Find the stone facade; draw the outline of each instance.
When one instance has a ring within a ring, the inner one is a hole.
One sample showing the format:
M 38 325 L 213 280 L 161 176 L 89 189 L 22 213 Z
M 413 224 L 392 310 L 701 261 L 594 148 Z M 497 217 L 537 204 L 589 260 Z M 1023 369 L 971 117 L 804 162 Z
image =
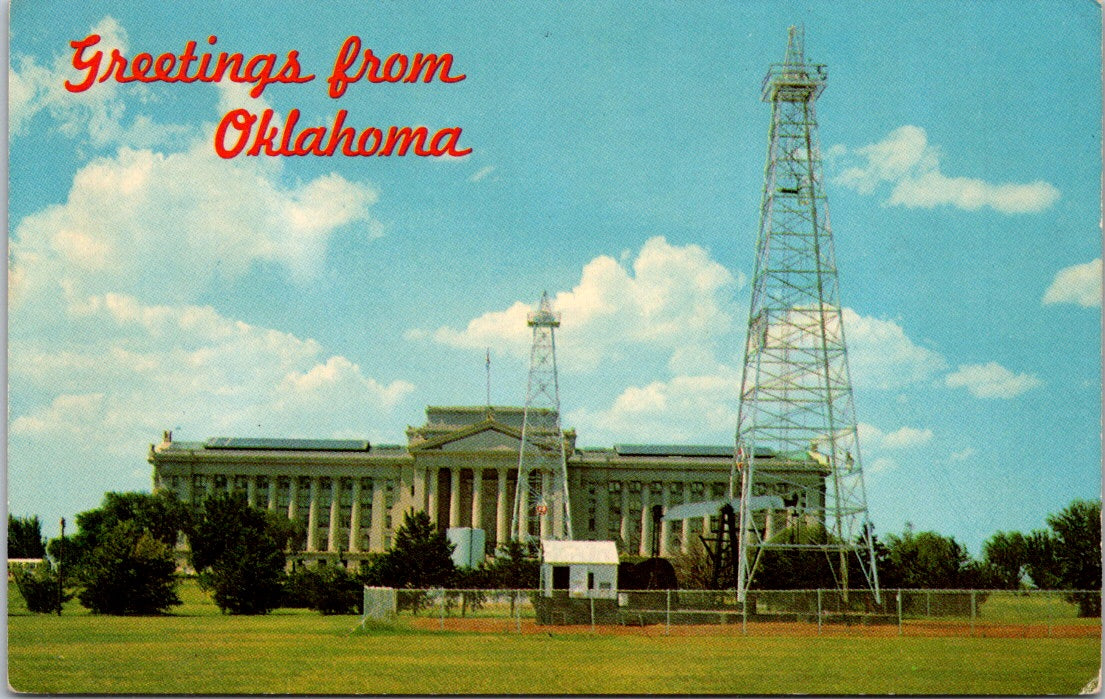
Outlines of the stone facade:
M 286 514 L 306 527 L 306 548 L 295 557 L 303 560 L 336 559 L 355 561 L 388 548 L 406 510 L 424 510 L 439 527 L 479 527 L 486 531 L 488 553 L 508 537 L 514 500 L 523 414 L 522 407 L 474 407 L 427 407 L 425 425 L 407 428 L 408 445 L 373 445 L 353 440 L 212 439 L 205 442 L 178 442 L 167 432 L 162 443 L 150 446 L 148 459 L 153 467 L 153 489 L 173 491 L 182 501 L 192 502 L 219 491 L 242 491 L 251 504 Z M 652 508 L 726 497 L 732 463 L 732 447 L 617 445 L 611 448 L 576 448 L 576 433 L 566 431 L 569 491 L 575 539 L 616 541 L 621 554 L 649 556 L 656 526 L 661 557 L 682 551 L 711 527 L 710 517 L 655 523 Z M 773 459 L 757 462 L 770 483 L 771 473 L 808 484 L 806 497 L 819 497 L 820 503 L 803 503 L 819 509 L 824 499 L 824 474 L 808 460 Z M 789 514 L 775 513 L 783 527 Z

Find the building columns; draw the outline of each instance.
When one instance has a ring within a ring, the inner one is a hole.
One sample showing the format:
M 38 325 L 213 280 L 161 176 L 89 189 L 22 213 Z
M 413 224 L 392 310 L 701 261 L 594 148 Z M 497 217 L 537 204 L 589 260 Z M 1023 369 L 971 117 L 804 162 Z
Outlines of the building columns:
M 299 477 L 294 475 L 289 478 L 289 499 L 287 513 L 288 519 L 294 521 L 297 519 L 298 509 L 298 495 Z
M 645 557 L 651 556 L 652 523 L 651 510 L 651 482 L 643 482 L 641 492 L 641 509 L 640 513 L 641 525 L 641 535 L 639 545 L 639 555 Z
M 529 535 L 529 486 L 528 482 L 523 482 L 520 470 L 516 484 L 517 498 L 519 505 L 514 514 L 517 521 L 512 524 L 512 535 L 517 534 L 520 541 L 525 541 Z
M 369 541 L 369 551 L 374 552 L 384 552 L 386 513 L 386 502 L 385 497 L 386 483 L 374 478 L 373 486 L 372 522 Z
M 629 481 L 623 481 L 621 492 L 621 514 L 619 534 L 624 547 L 628 546 L 629 538 Z
M 318 498 L 320 486 L 320 480 L 318 476 L 311 477 L 309 490 L 310 496 L 307 530 L 307 551 L 318 551 L 317 532 L 318 510 Z
M 275 511 L 277 507 L 277 476 L 273 475 L 270 475 L 268 480 L 267 497 L 267 509 L 270 511 Z
M 461 527 L 460 511 L 461 493 L 461 469 L 453 466 L 450 470 L 450 507 L 448 521 L 450 528 Z
M 354 476 L 352 486 L 350 526 L 348 548 L 349 552 L 360 552 L 361 507 L 362 491 L 362 479 Z
M 544 539 L 548 537 L 548 533 L 550 521 L 550 514 L 549 509 L 551 500 L 550 496 L 551 484 L 551 474 L 546 470 L 541 470 L 541 502 L 545 507 L 544 513 L 539 513 L 539 526 L 540 538 Z
M 330 510 L 329 525 L 327 543 L 327 551 L 337 551 L 339 544 L 340 517 L 341 509 L 340 503 L 341 487 L 341 479 L 334 475 L 330 480 Z
M 482 528 L 483 512 L 482 502 L 483 482 L 483 477 L 484 469 L 480 468 L 473 468 L 472 503 L 472 508 L 471 512 L 472 518 L 471 526 L 474 528 Z
M 497 471 L 498 483 L 498 492 L 496 502 L 496 546 L 503 544 L 510 537 L 507 531 L 508 525 L 507 505 L 508 493 L 508 472 L 506 468 L 499 468 Z
M 670 534 L 670 522 L 662 518 L 660 522 L 660 534 L 659 555 L 665 558 L 668 554 Z M 666 515 L 667 510 L 669 506 L 669 496 L 670 484 L 662 482 L 661 499 L 662 512 Z
M 250 507 L 257 507 L 257 475 L 249 475 L 247 478 L 247 502 Z
M 426 477 L 427 483 L 427 500 L 425 504 L 431 523 L 436 525 L 438 521 L 439 509 L 439 495 L 438 491 L 439 477 L 439 468 L 435 467 L 428 468 Z
M 426 510 L 426 488 L 427 484 L 426 469 L 416 467 L 412 469 L 411 496 L 413 500 L 410 505 L 415 511 Z M 405 490 L 402 494 L 403 498 L 406 499 L 407 493 Z

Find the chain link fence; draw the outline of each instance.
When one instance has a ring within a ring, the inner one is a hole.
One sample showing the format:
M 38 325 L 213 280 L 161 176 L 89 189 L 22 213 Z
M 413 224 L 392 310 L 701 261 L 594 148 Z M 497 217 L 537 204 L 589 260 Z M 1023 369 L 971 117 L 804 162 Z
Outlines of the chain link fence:
M 1101 636 L 1101 591 L 883 590 L 877 598 L 870 590 L 751 590 L 741 602 L 733 591 L 672 590 L 619 592 L 616 599 L 596 599 L 555 591 L 551 597 L 534 590 L 399 589 L 395 591 L 395 622 L 427 630 L 523 633 L 574 632 L 701 635 L 811 636 L 815 635 L 985 637 L 1030 638 Z

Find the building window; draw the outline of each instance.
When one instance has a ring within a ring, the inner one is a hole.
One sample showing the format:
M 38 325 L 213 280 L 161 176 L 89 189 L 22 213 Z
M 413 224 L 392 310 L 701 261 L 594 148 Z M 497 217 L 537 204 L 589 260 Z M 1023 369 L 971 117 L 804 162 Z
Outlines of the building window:
M 679 482 L 672 482 L 669 486 L 669 504 L 674 505 L 683 504 L 683 483 Z
M 611 481 L 608 485 L 608 506 L 607 529 L 608 538 L 612 540 L 618 540 L 620 536 L 620 528 L 622 516 L 622 483 L 619 481 Z
M 589 532 L 595 532 L 597 528 L 597 519 L 598 487 L 594 484 L 589 484 L 587 490 L 588 529 Z
M 705 500 L 705 484 L 702 482 L 691 482 L 691 495 L 690 502 L 697 502 Z
M 306 522 L 308 515 L 310 503 L 310 486 L 311 478 L 303 476 L 298 479 L 298 487 L 296 495 L 296 519 L 301 522 Z
M 319 479 L 318 494 L 318 505 L 317 520 L 319 528 L 328 528 L 330 521 L 330 509 L 332 493 L 331 488 L 331 479 L 325 477 Z

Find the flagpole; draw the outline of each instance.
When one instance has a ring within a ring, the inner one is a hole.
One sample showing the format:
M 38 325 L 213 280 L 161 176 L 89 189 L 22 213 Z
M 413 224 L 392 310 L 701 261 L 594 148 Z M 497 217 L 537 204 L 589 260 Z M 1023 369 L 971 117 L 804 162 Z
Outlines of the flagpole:
M 490 412 L 491 405 L 490 394 L 490 348 L 488 347 L 486 351 L 486 390 L 487 406 Z

